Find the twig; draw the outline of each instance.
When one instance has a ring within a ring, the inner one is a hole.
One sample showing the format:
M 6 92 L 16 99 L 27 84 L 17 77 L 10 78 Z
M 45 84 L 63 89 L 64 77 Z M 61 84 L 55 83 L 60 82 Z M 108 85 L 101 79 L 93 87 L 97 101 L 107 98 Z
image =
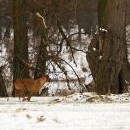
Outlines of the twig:
M 45 29 L 46 28 L 47 28 L 44 17 L 38 12 L 37 11 L 36 16 L 38 16 L 41 20 L 42 18 L 42 21 Z
M 74 56 L 71 46 L 71 45 L 64 32 L 59 22 L 60 21 L 57 21 L 57 25 L 60 32 L 65 41 L 66 41 L 68 47 L 69 45 L 71 52 L 73 60 L 76 66 L 77 66 Z
M 66 80 L 67 84 L 69 90 L 71 90 L 71 87 L 70 86 L 68 77 L 67 72 L 64 68 L 53 59 L 52 59 L 55 64 L 57 65 L 60 70 L 61 68 L 61 70 L 64 74 L 66 76 Z

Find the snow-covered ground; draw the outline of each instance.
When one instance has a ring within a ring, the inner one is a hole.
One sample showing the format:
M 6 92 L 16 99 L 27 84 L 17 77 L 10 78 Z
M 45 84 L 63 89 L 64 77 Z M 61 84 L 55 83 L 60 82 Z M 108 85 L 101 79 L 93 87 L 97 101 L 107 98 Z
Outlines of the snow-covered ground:
M 130 98 L 129 94 L 118 95 L 104 96 L 99 96 L 92 93 L 82 93 L 84 94 L 75 93 L 75 94 L 67 96 L 68 97 L 33 97 L 30 102 L 23 102 L 21 101 L 17 98 L 0 98 L 0 130 L 62 130 L 116 130 L 130 130 Z

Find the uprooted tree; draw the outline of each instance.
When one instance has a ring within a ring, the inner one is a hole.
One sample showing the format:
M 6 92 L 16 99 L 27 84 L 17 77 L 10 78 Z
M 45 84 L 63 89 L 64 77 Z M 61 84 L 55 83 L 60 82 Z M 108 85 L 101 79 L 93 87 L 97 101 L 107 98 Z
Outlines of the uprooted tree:
M 126 91 L 127 91 L 127 87 L 129 83 L 129 65 L 127 57 L 126 35 L 126 0 L 100 0 L 98 1 L 99 15 L 98 19 L 99 21 L 99 30 L 97 34 L 96 33 L 92 39 L 92 40 L 88 49 L 87 58 L 95 83 L 95 91 L 99 94 L 122 93 Z

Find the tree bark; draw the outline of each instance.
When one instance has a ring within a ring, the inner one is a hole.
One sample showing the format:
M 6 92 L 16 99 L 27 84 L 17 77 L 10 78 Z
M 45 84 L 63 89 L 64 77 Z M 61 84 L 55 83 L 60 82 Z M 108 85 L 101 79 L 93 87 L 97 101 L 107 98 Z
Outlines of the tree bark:
M 126 35 L 126 28 L 125 30 L 126 24 L 126 0 L 99 0 L 99 4 L 103 5 L 104 7 L 99 6 L 100 8 L 99 15 L 99 30 L 98 34 L 95 35 L 90 44 L 89 49 L 87 56 L 87 57 L 92 74 L 94 78 L 95 84 L 95 89 L 98 94 L 118 93 L 122 93 L 127 90 L 127 85 L 126 81 L 128 80 L 128 63 L 127 56 Z M 101 28 L 105 28 L 107 30 L 100 29 Z
M 0 97 L 7 97 L 8 96 L 5 83 L 4 79 L 2 75 L 3 67 L 0 67 Z
M 46 70 L 46 66 L 47 56 L 48 55 L 47 52 L 46 47 L 47 45 L 45 39 L 44 40 L 43 36 L 41 36 L 41 43 L 40 43 L 38 55 L 37 60 L 37 66 L 40 70 L 40 74 L 45 74 Z M 38 76 L 36 77 L 34 78 L 36 78 L 40 77 Z
M 27 67 L 21 62 L 21 60 L 28 61 L 28 35 L 27 37 L 28 32 L 26 20 L 28 18 L 26 18 L 27 16 L 25 2 L 27 0 L 13 0 L 13 20 L 14 36 L 14 59 L 13 61 L 14 69 L 13 71 L 14 81 L 18 78 L 23 77 L 21 78 L 25 77 L 29 77 L 29 71 Z M 13 93 L 14 95 L 14 92 Z
M 37 27 L 39 31 L 40 43 L 38 54 L 37 59 L 37 64 L 36 66 L 39 70 L 40 68 L 40 73 L 38 74 L 45 74 L 46 72 L 46 63 L 48 55 L 47 48 L 47 47 L 49 43 L 48 36 L 48 32 L 45 21 L 44 17 L 40 14 L 38 16 L 37 14 L 37 19 L 35 20 L 39 21 L 36 23 L 38 23 Z M 38 78 L 40 76 L 38 75 L 36 76 L 34 76 L 34 78 Z

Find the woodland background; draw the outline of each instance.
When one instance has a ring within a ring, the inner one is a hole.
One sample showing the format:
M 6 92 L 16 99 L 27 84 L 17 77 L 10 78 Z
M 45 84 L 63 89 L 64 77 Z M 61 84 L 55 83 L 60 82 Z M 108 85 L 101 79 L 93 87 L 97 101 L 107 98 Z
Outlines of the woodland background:
M 50 75 L 53 81 L 61 80 L 65 80 L 69 89 L 74 88 L 69 84 L 73 79 L 73 82 L 78 81 L 80 90 L 85 88 L 88 92 L 88 87 L 93 85 L 85 85 L 85 76 L 81 74 L 82 73 L 92 74 L 95 86 L 95 91 L 100 94 L 115 93 L 122 93 L 128 90 L 129 82 L 129 43 L 130 33 L 129 29 L 130 17 L 130 0 L 108 0 L 108 2 L 103 0 L 32 0 L 0 0 L 0 67 L 0 96 L 7 96 L 7 90 L 12 92 L 13 97 L 15 91 L 13 88 L 13 83 L 17 78 L 26 77 L 38 78 L 41 73 L 45 74 L 46 73 Z M 100 41 L 108 43 L 104 49 L 100 48 Z M 110 31 L 104 39 L 104 29 L 109 32 Z M 81 55 L 80 61 L 75 59 Z M 99 63 L 100 56 L 103 60 Z M 93 52 L 98 49 L 98 53 Z M 84 63 L 80 63 L 83 59 Z M 110 49 L 115 47 L 115 50 Z M 71 71 L 73 75 L 69 74 Z M 111 16 L 108 19 L 107 16 Z M 80 74 L 76 71 L 80 71 Z M 79 64 L 79 69 L 77 69 Z

